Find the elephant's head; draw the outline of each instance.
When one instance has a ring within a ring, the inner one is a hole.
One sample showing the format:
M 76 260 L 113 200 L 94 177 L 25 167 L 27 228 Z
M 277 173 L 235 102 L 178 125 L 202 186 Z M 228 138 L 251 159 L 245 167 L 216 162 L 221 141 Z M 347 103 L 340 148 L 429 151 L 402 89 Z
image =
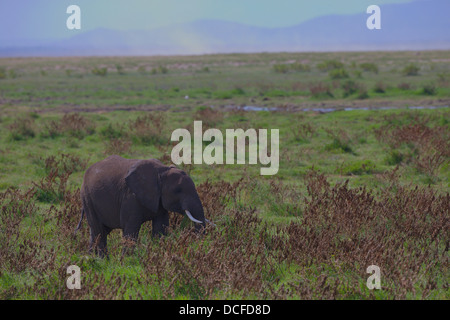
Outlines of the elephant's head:
M 172 166 L 168 167 L 157 160 L 140 160 L 131 167 L 125 180 L 127 185 L 136 196 L 139 202 L 153 212 L 157 213 L 161 206 L 168 211 L 175 212 L 188 215 L 189 219 L 196 223 L 197 231 L 209 221 L 205 219 L 203 207 L 197 192 L 193 181 L 185 172 Z

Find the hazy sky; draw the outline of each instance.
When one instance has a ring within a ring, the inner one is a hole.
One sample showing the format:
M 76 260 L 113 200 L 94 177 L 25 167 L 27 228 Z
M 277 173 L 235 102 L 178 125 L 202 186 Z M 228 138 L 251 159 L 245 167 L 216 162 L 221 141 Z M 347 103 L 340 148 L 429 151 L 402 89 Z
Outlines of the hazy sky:
M 66 21 L 68 17 L 66 10 L 69 5 L 76 4 L 81 8 L 81 32 L 99 28 L 106 28 L 122 30 L 139 29 L 151 29 L 176 23 L 180 23 L 203 19 L 214 19 L 237 22 L 262 27 L 278 27 L 291 26 L 321 15 L 338 14 L 348 14 L 364 12 L 369 5 L 374 4 L 381 5 L 389 3 L 399 3 L 410 2 L 414 0 L 236 0 L 68 0 L 0 0 L 0 41 L 10 41 L 16 39 L 47 39 L 72 36 L 76 31 L 69 31 L 66 27 Z

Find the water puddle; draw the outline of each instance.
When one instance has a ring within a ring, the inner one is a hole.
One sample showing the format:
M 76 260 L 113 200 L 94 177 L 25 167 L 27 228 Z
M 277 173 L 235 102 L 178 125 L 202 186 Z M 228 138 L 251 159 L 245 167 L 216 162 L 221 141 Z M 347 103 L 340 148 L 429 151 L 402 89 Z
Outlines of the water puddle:
M 238 109 L 246 111 L 275 111 L 279 109 L 280 108 L 274 107 L 268 107 L 250 106 L 244 106 L 242 107 L 238 107 Z

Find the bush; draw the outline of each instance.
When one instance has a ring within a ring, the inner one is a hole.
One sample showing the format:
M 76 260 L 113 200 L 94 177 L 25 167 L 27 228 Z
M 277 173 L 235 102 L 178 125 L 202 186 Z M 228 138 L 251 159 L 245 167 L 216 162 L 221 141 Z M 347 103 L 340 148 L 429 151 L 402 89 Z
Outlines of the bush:
M 329 86 L 327 86 L 321 83 L 317 83 L 319 84 L 314 84 L 309 86 L 309 89 L 311 94 L 313 98 L 332 98 L 334 97 Z
M 377 65 L 373 63 L 362 63 L 361 65 L 360 63 L 360 68 L 364 71 L 368 72 L 372 72 L 376 74 L 377 74 L 379 70 Z
M 378 81 L 375 85 L 373 90 L 375 91 L 373 92 L 380 93 L 385 93 L 386 89 L 386 87 L 382 81 Z
M 320 71 L 325 72 L 330 71 L 336 69 L 342 69 L 344 68 L 344 64 L 336 60 L 327 60 L 317 65 L 317 67 Z
M 294 63 L 290 65 L 290 66 L 293 71 L 300 72 L 309 72 L 311 69 L 309 65 L 298 63 Z
M 214 109 L 208 106 L 203 106 L 198 108 L 194 115 L 194 121 L 199 120 L 201 120 L 205 126 L 209 128 L 213 128 L 215 126 L 223 120 L 224 116 L 223 112 L 220 111 L 216 109 Z
M 398 89 L 406 91 L 406 90 L 410 90 L 411 89 L 411 85 L 408 83 L 403 82 L 403 83 L 398 84 L 397 87 Z
M 329 70 L 329 74 L 330 78 L 334 80 L 339 79 L 344 79 L 349 78 L 349 76 L 346 70 L 342 68 L 338 68 L 340 69 L 334 69 L 330 71 Z
M 425 95 L 435 95 L 437 92 L 436 88 L 434 84 L 427 84 L 423 86 L 421 93 Z
M 325 129 L 326 132 L 328 136 L 332 138 L 332 142 L 329 144 L 325 145 L 325 150 L 330 151 L 335 150 L 353 154 L 353 151 L 350 145 L 351 140 L 347 133 L 343 130 L 336 130 L 336 131 L 329 129 Z
M 292 128 L 291 129 L 292 134 L 295 141 L 301 141 L 305 142 L 315 134 L 316 130 L 310 123 L 302 123 L 296 122 Z
M 359 84 L 352 80 L 348 80 L 344 82 L 341 87 L 343 90 L 344 91 L 343 96 L 345 98 L 356 93 L 359 90 L 360 86 Z
M 95 68 L 91 70 L 92 74 L 99 76 L 102 76 L 103 77 L 107 75 L 107 68 L 105 67 L 100 68 L 96 67 Z
M 273 68 L 276 73 L 286 73 L 290 70 L 289 69 L 288 65 L 284 64 L 275 64 L 274 63 Z
M 116 64 L 116 67 L 118 74 L 122 75 L 126 74 L 125 73 L 123 66 L 119 64 Z
M 167 74 L 169 71 L 170 70 L 166 67 L 161 65 L 156 68 L 154 68 L 151 70 L 151 74 Z M 138 71 L 143 74 L 145 73 L 145 68 L 141 66 L 141 67 L 139 67 Z M 141 69 L 142 68 L 142 71 Z
M 369 95 L 366 88 L 363 86 L 362 85 L 359 89 L 357 97 L 359 99 L 365 99 L 369 98 Z
M 110 140 L 115 139 L 121 138 L 124 134 L 123 126 L 121 126 L 117 124 L 113 126 L 110 122 L 109 124 L 103 127 L 98 130 L 99 133 L 102 137 Z
M 158 72 L 162 74 L 164 74 L 168 73 L 169 69 L 165 66 L 159 66 L 158 68 Z
M 393 149 L 394 150 L 390 150 L 390 151 L 386 157 L 385 156 L 384 162 L 389 165 L 396 165 L 400 164 L 403 160 L 404 159 L 404 155 L 397 150 Z
M 75 172 L 80 172 L 84 171 L 87 167 L 88 163 L 88 159 L 83 159 L 76 155 L 72 154 L 67 154 L 61 153 L 58 157 L 54 156 L 50 156 L 44 159 L 40 158 L 44 165 L 45 171 L 48 175 L 52 170 L 58 169 L 62 173 L 67 174 L 71 174 Z
M 95 130 L 95 124 L 87 118 L 77 113 L 70 114 L 65 114 L 62 118 L 60 122 L 60 128 L 62 133 L 66 133 L 70 136 L 75 137 L 81 139 L 88 135 L 94 134 Z
M 47 133 L 46 133 L 49 137 L 54 138 L 58 136 L 66 134 L 71 137 L 74 137 L 80 139 L 84 138 L 85 136 L 93 134 L 95 131 L 95 124 L 91 121 L 85 117 L 77 113 L 70 114 L 65 114 L 59 121 L 53 120 L 46 124 Z
M 117 139 L 114 138 L 109 140 L 105 142 L 105 149 L 104 154 L 107 155 L 113 155 L 113 154 L 117 155 L 121 155 L 125 154 L 129 152 L 131 147 L 132 142 L 126 139 L 117 138 Z
M 234 95 L 245 95 L 245 91 L 242 87 L 236 86 L 232 91 L 231 89 L 231 93 Z
M 298 63 L 293 63 L 291 64 L 275 64 L 274 63 L 273 68 L 276 73 L 287 73 L 291 71 L 296 72 L 309 72 L 310 70 L 310 66 L 304 64 Z
M 408 64 L 402 71 L 403 75 L 408 76 L 417 76 L 419 73 L 420 68 L 413 64 Z
M 59 158 L 52 156 L 49 157 L 44 160 L 46 176 L 38 182 L 32 182 L 36 191 L 36 197 L 38 201 L 49 203 L 57 203 L 63 201 L 69 192 L 67 185 L 70 175 L 75 172 L 81 172 L 85 170 L 89 160 L 84 160 L 75 155 L 67 154 L 62 154 Z
M 408 124 L 400 127 L 389 125 L 383 126 L 375 130 L 375 135 L 378 141 L 385 143 L 392 149 L 405 145 L 410 151 L 404 155 L 405 161 L 411 163 L 417 170 L 430 176 L 435 176 L 438 171 L 448 160 L 450 156 L 450 138 L 447 126 L 437 126 L 433 128 L 426 126 L 422 123 L 416 124 Z
M 168 141 L 164 140 L 163 129 L 166 125 L 166 114 L 162 112 L 150 112 L 145 115 L 141 117 L 137 117 L 137 119 L 128 123 L 129 128 L 131 136 L 135 142 L 140 143 L 144 145 L 155 144 L 163 144 Z
M 329 151 L 336 150 L 340 150 L 345 153 L 353 153 L 353 151 L 351 147 L 345 142 L 337 138 L 334 138 L 330 144 L 325 145 L 325 150 Z
M 32 118 L 23 117 L 16 119 L 12 124 L 7 127 L 10 133 L 10 138 L 13 140 L 17 141 L 21 140 L 25 140 L 28 138 L 33 138 L 35 135 L 35 128 L 34 119 Z

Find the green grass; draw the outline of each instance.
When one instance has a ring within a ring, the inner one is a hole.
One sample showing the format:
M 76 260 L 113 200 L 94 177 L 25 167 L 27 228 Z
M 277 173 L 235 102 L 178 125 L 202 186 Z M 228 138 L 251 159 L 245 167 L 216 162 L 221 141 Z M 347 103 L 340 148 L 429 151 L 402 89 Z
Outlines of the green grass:
M 315 299 L 322 298 L 355 299 L 448 299 L 448 267 L 442 259 L 448 235 L 412 234 L 415 229 L 435 227 L 436 200 L 445 205 L 450 189 L 449 157 L 444 145 L 448 142 L 450 112 L 448 108 L 429 110 L 398 109 L 390 110 L 359 110 L 325 113 L 300 111 L 305 107 L 380 106 L 449 105 L 450 87 L 444 74 L 450 70 L 450 64 L 443 59 L 447 52 L 431 51 L 417 55 L 413 52 L 240 54 L 181 57 L 73 58 L 0 59 L 0 206 L 2 210 L 1 231 L 11 237 L 0 236 L 0 259 L 0 299 L 168 299 Z M 190 222 L 171 216 L 174 228 L 165 239 L 151 239 L 151 223 L 144 224 L 134 253 L 121 258 L 122 241 L 120 231 L 114 231 L 109 238 L 110 260 L 102 260 L 87 254 L 88 229 L 86 221 L 78 234 L 72 235 L 79 218 L 79 190 L 85 168 L 113 153 L 129 158 L 157 158 L 170 165 L 170 134 L 177 128 L 192 128 L 194 119 L 222 131 L 233 128 L 280 129 L 280 167 L 276 176 L 260 176 L 260 165 L 181 165 L 200 189 L 208 215 L 218 226 L 202 237 L 189 233 Z M 386 241 L 384 251 L 376 251 L 383 264 L 382 291 L 370 291 L 366 287 L 364 248 L 372 239 Z M 65 289 L 65 267 L 75 263 L 82 268 L 84 289 L 77 293 Z M 415 125 L 419 133 L 395 145 L 395 137 L 378 133 L 405 129 Z M 275 111 L 246 112 L 227 107 L 241 105 L 280 107 Z M 423 198 L 425 219 L 412 219 L 418 212 L 407 205 Z M 417 76 L 407 76 L 402 72 L 411 62 L 421 68 Z M 347 80 L 330 79 L 329 70 L 346 70 Z M 383 213 L 392 205 L 391 211 L 372 220 L 371 212 Z M 309 87 L 319 83 L 323 84 L 315 96 Z M 333 214 L 338 211 L 348 219 L 346 225 Z M 21 218 L 17 226 L 8 219 L 10 214 Z M 397 264 L 405 274 L 405 282 L 396 270 Z M 402 220 L 416 227 L 402 229 Z M 360 100 L 361 88 L 367 88 L 365 99 Z M 441 161 L 426 158 L 439 153 Z M 11 195 L 8 188 L 17 188 L 19 193 Z M 402 240 L 405 249 L 397 251 Z M 427 161 L 438 161 L 426 168 Z M 420 132 L 433 133 L 428 138 Z
M 407 100 L 409 104 L 414 104 L 414 100 L 441 99 L 449 97 L 450 93 L 448 78 L 449 66 L 445 59 L 446 51 L 427 51 L 417 55 L 413 52 L 326 53 L 241 54 L 175 57 L 85 58 L 72 58 L 0 59 L 0 67 L 4 75 L 1 79 L 0 92 L 3 108 L 27 105 L 34 108 L 44 109 L 51 108 L 71 110 L 79 108 L 110 108 L 152 106 L 163 106 L 232 105 L 248 104 L 251 98 L 254 104 L 269 106 L 288 104 L 301 107 L 317 100 L 309 91 L 310 85 L 320 82 L 324 85 L 332 87 L 333 100 L 340 104 L 349 100 L 357 100 L 357 96 L 343 94 L 340 83 L 350 79 L 369 89 L 366 104 L 373 100 L 387 104 Z M 417 76 L 410 76 L 403 72 L 412 65 L 421 68 Z M 384 92 L 380 93 L 372 90 L 380 82 L 384 84 Z M 397 86 L 405 82 L 410 86 L 411 90 L 398 90 Z M 285 66 L 289 72 L 277 72 L 275 66 Z M 143 68 L 157 72 L 142 72 Z M 16 69 L 14 78 L 8 75 Z M 209 72 L 203 72 L 204 68 L 208 68 Z

